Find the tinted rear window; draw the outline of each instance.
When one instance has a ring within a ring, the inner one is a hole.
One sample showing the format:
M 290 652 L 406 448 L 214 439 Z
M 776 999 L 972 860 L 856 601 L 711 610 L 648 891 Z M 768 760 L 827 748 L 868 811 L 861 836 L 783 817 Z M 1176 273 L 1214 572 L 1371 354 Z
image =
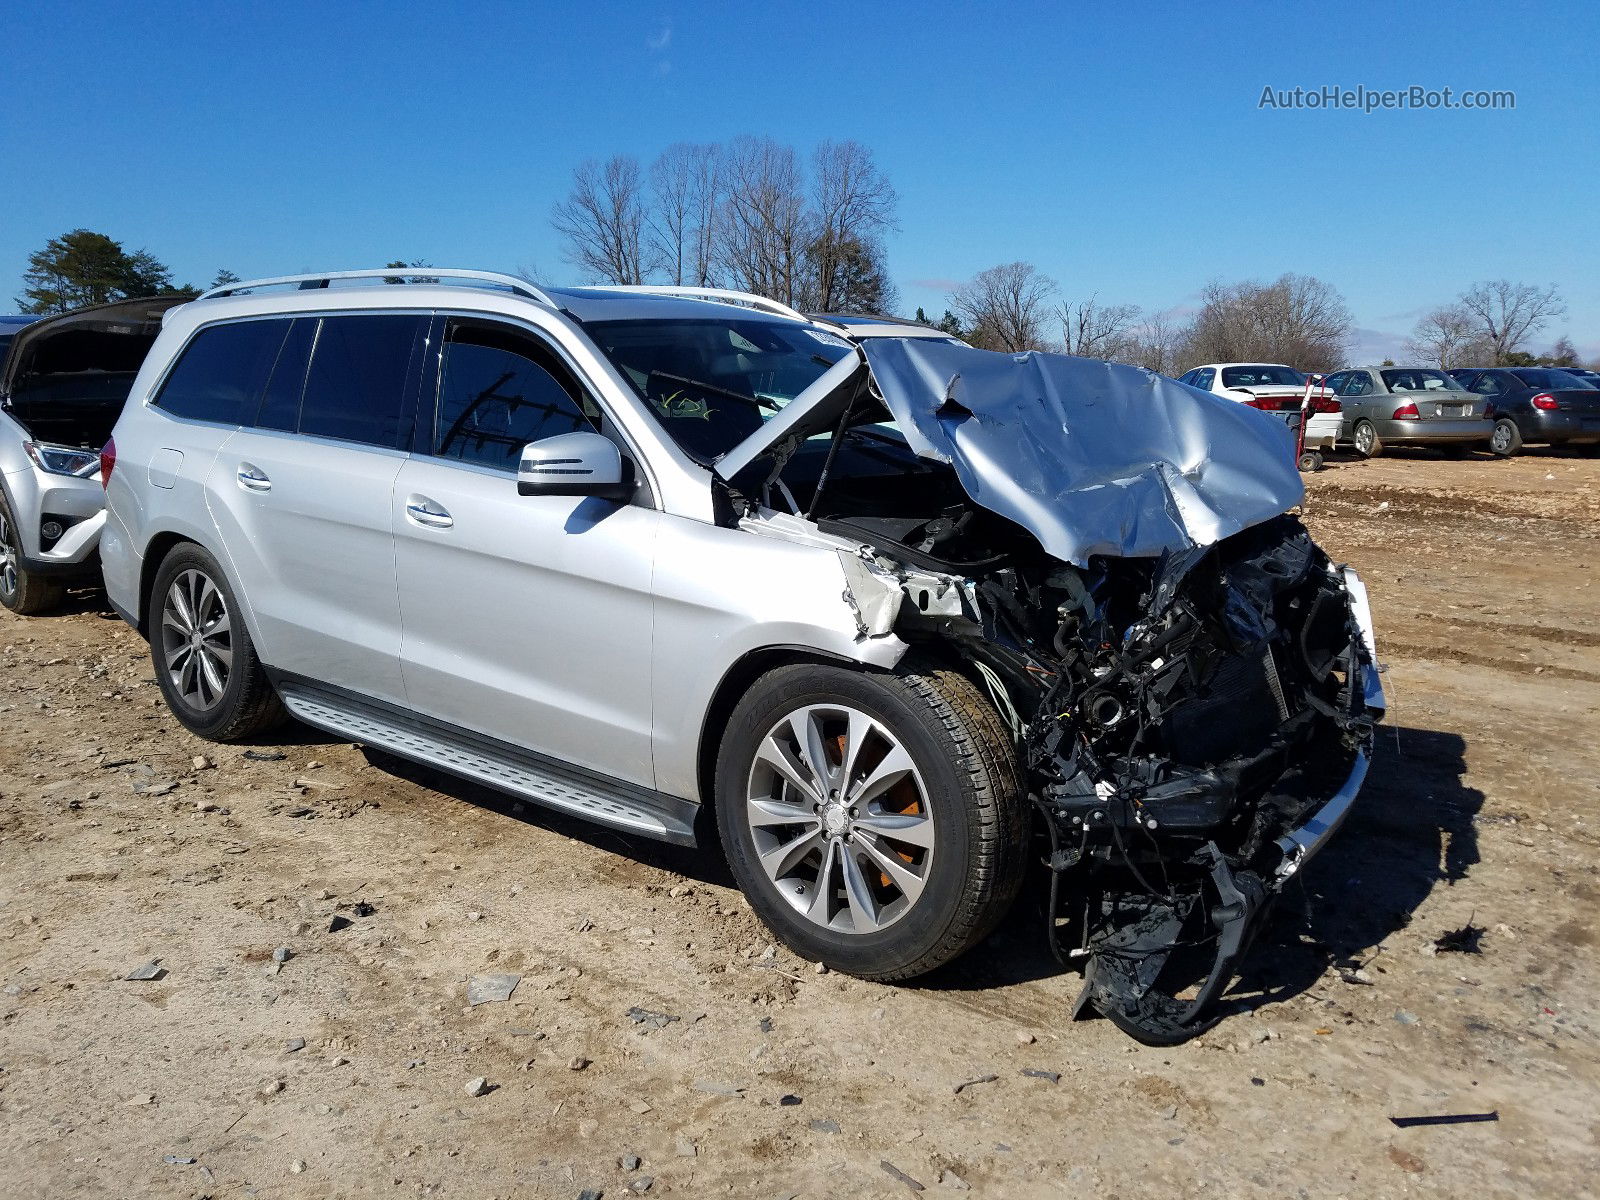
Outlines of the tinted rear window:
M 231 323 L 203 328 L 186 347 L 155 400 L 156 406 L 178 417 L 232 425 L 250 422 L 290 323 L 280 319 Z
M 410 315 L 350 316 L 323 317 L 315 342 L 301 403 L 298 428 L 301 433 L 394 448 L 409 440 L 409 385 L 413 375 L 413 357 L 420 347 L 420 333 L 427 318 Z
M 1227 367 L 1222 370 L 1223 387 L 1281 386 L 1303 387 L 1305 379 L 1299 372 L 1289 367 L 1277 365 L 1252 365 L 1240 367 Z
M 1531 386 L 1554 390 L 1588 390 L 1593 386 L 1590 381 L 1564 371 L 1551 369 L 1519 369 L 1512 372 L 1520 379 Z
M 1441 370 L 1427 369 L 1393 369 L 1380 371 L 1384 382 L 1391 391 L 1431 391 L 1438 390 L 1463 391 L 1462 384 Z

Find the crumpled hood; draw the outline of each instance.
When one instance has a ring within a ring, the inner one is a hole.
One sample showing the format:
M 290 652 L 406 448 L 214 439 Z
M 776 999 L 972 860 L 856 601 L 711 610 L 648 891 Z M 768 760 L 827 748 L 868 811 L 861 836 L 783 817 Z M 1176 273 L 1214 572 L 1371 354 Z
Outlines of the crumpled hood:
M 1246 405 L 1200 391 L 1139 368 L 1049 353 L 1003 354 L 925 340 L 873 339 L 860 346 L 886 403 L 915 454 L 950 464 L 973 501 L 1018 523 L 1037 536 L 1048 554 L 1084 566 L 1091 555 L 1144 557 L 1213 543 L 1298 505 L 1305 493 L 1295 465 L 1293 436 L 1280 420 Z

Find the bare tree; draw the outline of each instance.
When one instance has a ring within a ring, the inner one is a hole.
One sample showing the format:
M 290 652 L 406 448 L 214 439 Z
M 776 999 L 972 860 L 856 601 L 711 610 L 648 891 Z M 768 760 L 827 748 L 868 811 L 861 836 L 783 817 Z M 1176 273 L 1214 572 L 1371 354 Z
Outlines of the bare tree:
M 1203 291 L 1204 303 L 1190 330 L 1187 349 L 1195 362 L 1251 361 L 1283 362 L 1310 372 L 1335 369 L 1344 355 L 1354 320 L 1339 293 L 1328 284 L 1316 278 L 1288 273 L 1268 285 L 1250 281 L 1231 284 L 1209 283 Z
M 646 270 L 644 234 L 645 220 L 645 197 L 642 173 L 637 159 L 620 154 L 600 163 L 588 160 L 576 169 L 571 193 L 552 210 L 552 224 L 567 239 L 566 256 L 569 261 L 600 281 L 617 284 L 642 284 Z
M 1544 288 L 1502 280 L 1476 283 L 1460 297 L 1460 306 L 1475 319 L 1479 333 L 1492 349 L 1494 366 L 1505 362 L 1508 356 L 1518 350 L 1523 340 L 1567 311 L 1553 284 Z
M 1432 310 L 1418 321 L 1407 343 L 1407 352 L 1419 362 L 1448 369 L 1482 364 L 1493 360 L 1494 348 L 1481 334 L 1476 318 L 1460 304 L 1451 304 Z
M 806 250 L 813 237 L 802 191 L 801 169 L 794 149 L 767 137 L 745 136 L 738 137 L 725 151 L 725 185 L 720 217 L 719 260 L 737 287 L 793 305 L 800 296 Z
M 710 286 L 714 279 L 714 249 L 717 213 L 721 198 L 720 147 L 714 144 L 678 143 L 668 147 L 651 165 L 650 175 L 653 204 L 648 220 L 650 240 L 656 262 L 674 285 Z
M 1141 314 L 1139 307 L 1132 305 L 1100 305 L 1095 295 L 1079 303 L 1063 302 L 1056 311 L 1062 323 L 1064 349 L 1067 354 L 1110 361 L 1123 358 L 1132 339 L 1134 327 Z
M 847 276 L 859 295 L 862 265 L 882 266 L 881 237 L 895 227 L 896 191 L 874 163 L 870 149 L 854 141 L 824 141 L 814 151 L 812 184 L 813 236 L 807 255 L 811 270 L 804 300 L 807 307 L 826 312 L 851 311 L 856 303 L 845 295 Z M 885 281 L 878 280 L 867 290 L 880 292 Z
M 1042 348 L 1046 345 L 1045 324 L 1048 302 L 1055 289 L 1055 283 L 1027 262 L 1018 261 L 986 269 L 951 294 L 951 306 L 970 330 L 968 341 L 980 348 L 1013 352 Z
M 1168 376 L 1175 376 L 1181 369 L 1180 356 L 1187 338 L 1187 330 L 1166 312 L 1154 312 L 1131 329 L 1120 360 Z

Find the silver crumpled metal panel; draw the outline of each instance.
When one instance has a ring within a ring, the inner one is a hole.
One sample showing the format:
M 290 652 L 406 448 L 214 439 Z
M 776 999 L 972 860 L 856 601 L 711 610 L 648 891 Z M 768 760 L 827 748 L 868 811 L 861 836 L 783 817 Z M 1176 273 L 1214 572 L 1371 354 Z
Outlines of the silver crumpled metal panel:
M 1143 557 L 1214 543 L 1300 503 L 1305 491 L 1295 466 L 1293 436 L 1283 423 L 1267 414 L 1132 366 L 1039 352 L 1013 355 L 925 341 L 874 338 L 861 347 L 884 399 L 914 453 L 952 465 L 973 500 L 1034 532 L 1049 555 L 1083 566 L 1091 555 Z

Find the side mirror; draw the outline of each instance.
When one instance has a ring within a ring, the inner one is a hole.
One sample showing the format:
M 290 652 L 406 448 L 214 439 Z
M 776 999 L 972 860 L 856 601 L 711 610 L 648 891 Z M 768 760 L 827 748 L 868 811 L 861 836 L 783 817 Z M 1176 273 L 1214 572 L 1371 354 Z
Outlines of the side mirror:
M 631 463 L 624 461 L 615 443 L 597 433 L 581 431 L 555 436 L 527 444 L 523 449 L 518 474 L 518 493 L 522 496 L 541 495 L 591 497 L 622 501 L 632 497 L 636 487 Z

